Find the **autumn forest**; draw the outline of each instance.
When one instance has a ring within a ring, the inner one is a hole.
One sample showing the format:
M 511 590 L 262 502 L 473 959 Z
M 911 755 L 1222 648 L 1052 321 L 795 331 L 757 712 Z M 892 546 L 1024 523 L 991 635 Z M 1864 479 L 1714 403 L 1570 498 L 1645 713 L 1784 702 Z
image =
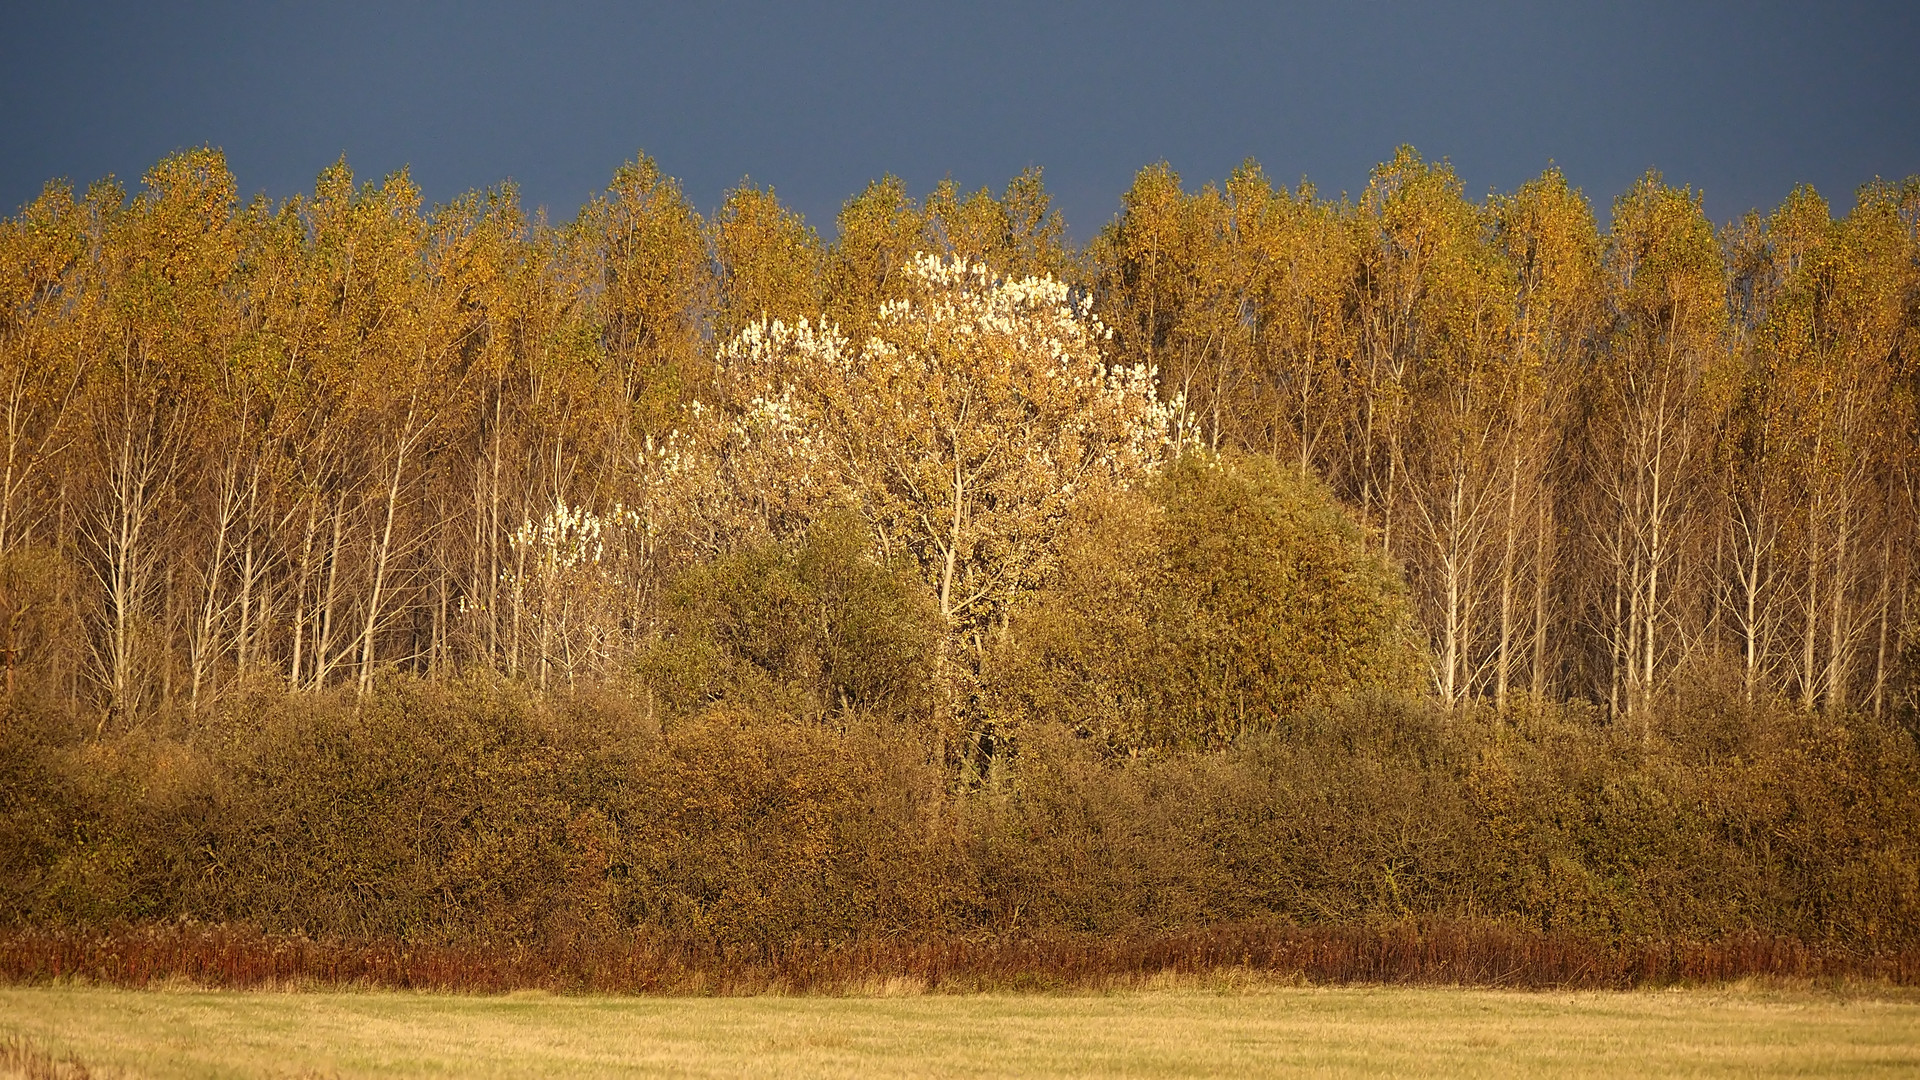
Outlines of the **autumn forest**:
M 63 933 L 189 922 L 350 940 L 743 942 L 768 944 L 1279 927 L 1469 927 L 1577 939 L 1610 954 L 1649 942 L 1781 939 L 1859 959 L 1920 948 L 1920 180 L 1868 182 L 1843 205 L 1801 187 L 1773 209 L 1716 225 L 1696 192 L 1651 173 L 1599 206 L 1553 169 L 1511 192 L 1472 198 L 1448 164 L 1402 148 L 1351 195 L 1277 185 L 1254 162 L 1198 187 L 1161 164 L 1140 170 L 1114 219 L 1075 247 L 1034 169 L 995 192 L 877 180 L 844 203 L 831 238 L 750 182 L 706 216 L 645 156 L 568 221 L 528 212 L 509 185 L 429 208 L 406 173 L 364 183 L 342 161 L 295 199 L 245 201 L 219 152 L 178 153 L 137 186 L 54 184 L 0 226 L 0 645 L 7 671 L 0 767 L 0 887 L 17 978 Z

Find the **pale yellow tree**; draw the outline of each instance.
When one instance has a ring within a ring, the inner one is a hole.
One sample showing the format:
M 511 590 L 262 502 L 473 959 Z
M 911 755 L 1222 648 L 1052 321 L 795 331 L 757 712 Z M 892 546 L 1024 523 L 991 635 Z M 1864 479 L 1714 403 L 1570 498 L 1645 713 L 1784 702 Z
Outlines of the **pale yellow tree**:
M 1499 655 L 1484 649 L 1486 615 L 1501 559 L 1492 549 L 1507 502 L 1504 495 L 1515 366 L 1511 340 L 1516 283 L 1509 261 L 1488 241 L 1490 216 L 1468 200 L 1451 168 L 1404 151 L 1375 172 L 1358 220 L 1369 240 L 1362 252 L 1363 455 L 1376 445 L 1385 459 L 1364 472 L 1372 486 L 1362 490 L 1364 510 L 1370 491 L 1378 491 L 1382 543 L 1412 569 L 1417 609 L 1433 635 L 1434 689 L 1452 704 L 1473 693 Z
M 1550 583 L 1555 561 L 1555 474 L 1562 456 L 1555 445 L 1568 410 L 1570 394 L 1582 371 L 1601 316 L 1600 239 L 1590 205 L 1578 190 L 1569 188 L 1561 171 L 1551 168 L 1515 193 L 1494 201 L 1494 241 L 1514 274 L 1511 356 L 1502 373 L 1505 437 L 1500 441 L 1502 486 L 1498 549 L 1498 633 L 1493 664 L 1493 688 L 1496 704 L 1505 707 L 1524 652 L 1529 653 L 1530 691 L 1537 699 L 1546 693 L 1549 664 Z
M 920 255 L 900 274 L 903 296 L 884 303 L 858 348 L 835 330 L 767 322 L 751 326 L 721 348 L 721 362 L 737 389 L 716 463 L 736 503 L 775 533 L 792 528 L 830 500 L 849 502 L 868 520 L 879 557 L 912 559 L 920 566 L 950 629 L 949 658 L 965 668 L 976 664 L 990 631 L 1004 624 L 1013 597 L 1038 582 L 1053 563 L 1057 530 L 1080 495 L 1105 485 L 1124 485 L 1152 471 L 1175 451 L 1172 418 L 1179 405 L 1159 402 L 1149 367 L 1110 365 L 1101 352 L 1109 333 L 1091 314 L 1091 300 L 1048 278 L 998 279 L 981 265 Z
M 80 373 L 71 348 L 59 340 L 76 302 L 74 266 L 82 250 L 84 210 L 68 187 L 52 184 L 15 219 L 0 222 L 0 437 L 5 437 L 0 466 L 0 556 L 34 537 L 36 523 L 46 513 L 37 489 L 52 457 L 73 435 L 60 424 L 77 393 Z
M 1796 679 L 1802 704 L 1839 711 L 1851 704 L 1851 685 L 1871 673 L 1873 693 L 1883 688 L 1885 610 L 1889 604 L 1889 574 L 1904 553 L 1892 526 L 1889 466 L 1899 453 L 1902 404 L 1898 366 L 1914 275 L 1894 192 L 1883 186 L 1868 186 L 1853 214 L 1836 223 L 1826 202 L 1809 188 L 1797 189 L 1768 223 L 1767 237 L 1780 282 L 1758 337 L 1773 364 L 1770 383 L 1785 403 L 1782 439 L 1795 506 L 1788 529 L 1798 565 Z
M 1331 451 L 1341 436 L 1349 377 L 1344 365 L 1357 348 L 1357 330 L 1347 302 L 1358 257 L 1356 234 L 1342 219 L 1343 206 L 1319 199 L 1310 185 L 1302 184 L 1296 191 L 1276 190 L 1253 220 L 1248 244 L 1259 270 L 1256 287 L 1258 319 L 1253 323 L 1253 343 L 1263 380 L 1279 418 L 1265 443 L 1276 455 L 1288 451 L 1302 473 L 1316 471 L 1338 485 L 1340 455 Z
M 627 645 L 619 605 L 630 592 L 617 544 L 640 524 L 638 515 L 617 503 L 605 516 L 557 499 L 541 518 L 525 520 L 510 536 L 515 568 L 506 573 L 504 584 L 517 611 L 525 610 L 532 653 L 531 672 L 542 691 L 558 677 L 572 690 L 583 676 L 605 674 Z
M 1591 377 L 1594 401 L 1588 436 L 1594 443 L 1597 483 L 1589 531 L 1612 578 L 1601 619 L 1610 656 L 1610 706 L 1617 712 L 1641 718 L 1692 640 L 1696 615 L 1687 609 L 1699 594 L 1690 581 L 1702 561 L 1685 557 L 1700 533 L 1693 527 L 1702 498 L 1699 480 L 1708 455 L 1714 401 L 1734 386 L 1728 350 L 1724 263 L 1696 192 L 1667 186 L 1651 172 L 1616 201 L 1606 254 L 1615 318 L 1613 337 Z

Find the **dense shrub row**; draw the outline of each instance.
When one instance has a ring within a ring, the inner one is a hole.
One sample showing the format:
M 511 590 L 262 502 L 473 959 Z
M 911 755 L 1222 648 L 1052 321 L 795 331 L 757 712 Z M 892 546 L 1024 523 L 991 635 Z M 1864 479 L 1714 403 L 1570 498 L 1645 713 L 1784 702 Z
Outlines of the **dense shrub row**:
M 1906 728 L 1869 717 L 1748 703 L 1740 685 L 1701 678 L 1630 723 L 1581 704 L 1451 708 L 1417 693 L 1421 657 L 1398 575 L 1318 485 L 1260 459 L 1194 459 L 1135 489 L 1109 492 L 1070 522 L 1057 569 L 1013 620 L 959 659 L 911 569 L 875 561 L 854 518 L 828 514 L 796 541 L 743 546 L 688 570 L 671 590 L 630 679 L 565 696 L 492 672 L 424 679 L 392 673 L 366 694 L 260 686 L 200 715 L 157 713 L 140 725 L 103 731 L 57 699 L 14 693 L 0 722 L 0 916 L 15 932 L 191 922 L 244 925 L 258 932 L 482 949 L 655 939 L 759 950 L 891 940 L 1157 938 L 1237 925 L 1337 928 L 1462 924 L 1628 948 L 1755 936 L 1871 954 L 1920 947 L 1920 753 Z M 958 714 L 940 706 L 958 688 L 969 693 Z
M 1186 984 L 1229 990 L 1271 980 L 1317 984 L 1399 983 L 1547 988 L 1623 989 L 1765 979 L 1792 983 L 1866 981 L 1910 987 L 1920 984 L 1920 949 L 1861 952 L 1761 934 L 1741 934 L 1714 941 L 1614 943 L 1479 920 L 1402 920 L 1388 923 L 1304 927 L 1264 921 L 1124 934 L 873 936 L 850 942 L 727 943 L 649 933 L 503 947 L 485 942 L 429 943 L 392 937 L 320 939 L 187 924 L 104 929 L 0 930 L 0 981 L 31 983 L 77 980 L 135 987 L 189 984 L 234 989 L 388 988 L 495 994 L 514 990 L 691 995 L 963 993 L 1078 990 L 1107 991 Z
M 1651 734 L 1609 725 L 1582 709 L 1521 710 L 1506 718 L 1378 696 L 1301 712 L 1293 723 L 1215 752 L 1118 756 L 1061 725 L 1035 726 L 1021 738 L 1016 768 L 982 787 L 956 784 L 934 733 L 899 722 L 776 718 L 731 704 L 661 721 L 617 697 L 540 704 L 508 682 L 433 683 L 402 678 L 360 703 L 325 695 L 260 699 L 189 735 L 148 728 L 97 741 L 59 712 L 15 705 L 0 729 L 0 910 L 13 926 L 78 927 L 177 920 L 248 924 L 266 932 L 518 944 L 643 931 L 740 944 L 962 934 L 1152 933 L 1253 918 L 1322 925 L 1453 917 L 1633 944 L 1762 932 L 1851 949 L 1881 950 L 1920 942 L 1920 763 L 1907 733 L 1867 720 L 1675 703 Z

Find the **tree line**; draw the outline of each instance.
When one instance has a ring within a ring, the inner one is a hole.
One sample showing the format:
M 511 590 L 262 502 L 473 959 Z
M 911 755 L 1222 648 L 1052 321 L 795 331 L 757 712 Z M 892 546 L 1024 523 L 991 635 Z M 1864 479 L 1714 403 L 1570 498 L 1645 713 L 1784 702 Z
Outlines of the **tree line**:
M 1555 169 L 1509 193 L 1471 200 L 1449 166 L 1401 149 L 1352 197 L 1274 185 L 1253 162 L 1193 192 L 1164 164 L 1140 171 L 1115 217 L 1084 249 L 1071 246 L 1035 169 L 995 193 L 942 184 L 921 200 L 887 177 L 846 202 L 830 243 L 768 190 L 744 182 L 707 218 L 644 156 L 565 223 L 527 213 L 507 186 L 429 208 L 406 173 L 363 184 L 341 162 L 305 196 L 245 201 L 219 153 L 193 150 L 160 162 L 132 195 L 110 180 L 80 192 L 57 182 L 0 226 L 0 343 L 5 443 L 0 485 L 0 632 L 8 689 L 83 710 L 101 733 L 152 715 L 194 716 L 263 687 L 367 693 L 381 674 L 496 670 L 546 690 L 643 676 L 648 701 L 703 664 L 659 650 L 685 621 L 687 575 L 848 516 L 865 556 L 912 581 L 931 637 L 933 712 L 973 713 L 1005 640 L 1060 587 L 1103 571 L 1073 562 L 1075 530 L 1182 458 L 1270 459 L 1329 490 L 1405 586 L 1423 682 L 1444 704 L 1587 701 L 1648 732 L 1658 703 L 1684 684 L 1814 710 L 1912 716 L 1916 642 L 1914 531 L 1920 504 L 1920 181 L 1868 183 L 1844 218 L 1811 189 L 1717 229 L 1694 192 L 1649 173 L 1613 202 L 1608 226 Z M 830 680 L 819 707 L 853 708 L 858 694 Z
M 1725 678 L 1744 696 L 1784 695 L 1807 707 L 1888 709 L 1908 610 L 1914 505 L 1916 248 L 1920 187 L 1873 182 L 1841 220 L 1811 188 L 1796 189 L 1779 209 L 1715 230 L 1695 193 L 1648 174 L 1613 203 L 1610 230 L 1600 233 L 1591 205 L 1556 171 L 1481 204 L 1467 200 L 1451 170 L 1404 150 L 1376 170 L 1358 199 L 1325 200 L 1310 187 L 1275 189 L 1253 165 L 1191 195 L 1166 168 L 1144 170 L 1093 251 L 1096 279 L 1127 353 L 1158 361 L 1167 384 L 1186 391 L 1206 442 L 1279 454 L 1323 476 L 1408 570 L 1433 651 L 1432 688 L 1447 702 L 1531 695 L 1603 701 L 1615 716 L 1638 717 L 1678 678 Z

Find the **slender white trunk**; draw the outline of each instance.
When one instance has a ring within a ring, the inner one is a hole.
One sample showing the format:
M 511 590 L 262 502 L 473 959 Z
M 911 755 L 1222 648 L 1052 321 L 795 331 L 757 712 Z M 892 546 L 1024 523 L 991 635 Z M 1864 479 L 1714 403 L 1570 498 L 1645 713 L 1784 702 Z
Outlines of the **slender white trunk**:
M 328 571 L 323 600 L 319 614 L 320 624 L 316 634 L 312 687 L 317 690 L 323 687 L 334 663 L 333 646 L 334 617 L 338 595 L 339 572 L 342 555 L 342 533 L 344 513 L 344 494 L 336 494 L 332 517 L 332 529 L 328 555 Z
M 306 640 L 305 623 L 308 617 L 307 604 L 307 591 L 310 574 L 313 543 L 317 524 L 318 498 L 309 498 L 307 502 L 308 510 L 303 536 L 301 556 L 298 571 L 294 582 L 295 606 L 291 655 L 288 671 L 288 685 L 297 688 L 302 685 L 303 659 L 303 646 Z
M 1887 669 L 1892 591 L 1890 572 L 1891 550 L 1893 541 L 1890 529 L 1883 544 L 1878 597 L 1878 624 L 1875 669 L 1873 684 L 1873 712 L 1876 717 L 1883 716 Z
M 1513 664 L 1512 659 L 1516 633 L 1515 585 L 1519 522 L 1518 492 L 1519 488 L 1520 456 L 1517 451 L 1512 454 L 1508 485 L 1504 540 L 1501 565 L 1500 606 L 1500 633 L 1495 675 L 1495 707 L 1503 712 L 1508 708 L 1509 684 Z
M 1842 498 L 1833 535 L 1832 580 L 1828 590 L 1828 659 L 1825 676 L 1826 689 L 1825 706 L 1830 713 L 1838 713 L 1846 707 L 1848 699 L 1848 654 L 1852 636 L 1846 624 L 1846 600 L 1850 592 L 1851 576 L 1849 561 L 1852 522 L 1848 501 Z
M 392 548 L 393 530 L 398 507 L 406 458 L 413 435 L 410 414 L 408 426 L 399 441 L 385 500 L 383 525 L 370 553 L 373 569 L 373 577 L 361 639 L 359 692 L 363 697 L 371 687 L 376 637 L 383 615 L 384 592 Z
M 1531 691 L 1536 700 L 1543 699 L 1547 691 L 1546 675 L 1549 626 L 1549 591 L 1552 526 L 1550 501 L 1543 490 L 1539 497 L 1535 538 L 1535 555 L 1532 568 L 1534 591 L 1532 634 Z
M 1805 601 L 1802 623 L 1801 703 L 1803 708 L 1810 710 L 1814 707 L 1818 691 L 1815 667 L 1819 609 L 1820 551 L 1816 497 L 1808 503 L 1808 531 L 1805 543 L 1807 554 Z
M 221 590 L 227 556 L 228 540 L 239 507 L 238 460 L 230 460 L 222 473 L 215 499 L 215 526 L 213 543 L 197 625 L 189 636 L 189 710 L 198 713 L 201 691 L 216 660 L 218 623 L 224 614 Z

